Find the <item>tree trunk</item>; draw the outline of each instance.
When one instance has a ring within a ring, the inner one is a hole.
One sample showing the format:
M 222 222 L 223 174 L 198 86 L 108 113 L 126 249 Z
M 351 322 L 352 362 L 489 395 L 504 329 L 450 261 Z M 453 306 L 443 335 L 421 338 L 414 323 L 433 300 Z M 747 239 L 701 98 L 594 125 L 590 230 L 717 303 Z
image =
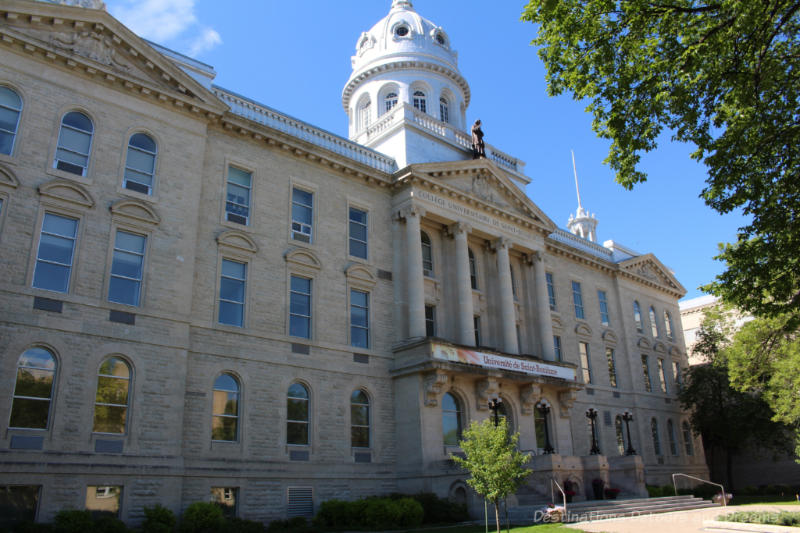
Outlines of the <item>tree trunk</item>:
M 497 533 L 501 533 L 501 528 L 499 512 L 499 499 L 492 503 L 494 503 L 495 511 L 496 525 L 496 529 Z
M 733 472 L 732 457 L 732 453 L 730 449 L 726 449 L 726 474 L 728 489 L 732 491 L 734 487 Z M 725 497 L 724 493 L 722 497 Z

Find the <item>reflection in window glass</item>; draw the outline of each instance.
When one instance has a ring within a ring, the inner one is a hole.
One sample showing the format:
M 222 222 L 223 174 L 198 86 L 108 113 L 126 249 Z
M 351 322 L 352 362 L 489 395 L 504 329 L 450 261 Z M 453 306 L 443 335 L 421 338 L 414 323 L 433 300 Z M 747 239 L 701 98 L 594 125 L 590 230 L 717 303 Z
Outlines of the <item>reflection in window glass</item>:
M 110 513 L 118 518 L 119 514 L 122 492 L 122 486 L 111 486 L 107 485 L 103 486 L 88 485 L 86 491 L 85 508 L 94 514 L 98 515 Z
M 32 522 L 35 520 L 41 485 L 0 485 L 0 524 L 0 528 L 10 528 L 14 525 L 24 522 Z
M 93 431 L 101 433 L 121 434 L 125 433 L 127 417 L 130 378 L 130 369 L 127 363 L 121 358 L 112 356 L 104 360 L 99 369 L 94 416 Z
M 580 319 L 584 319 L 584 310 L 582 300 L 582 296 L 581 283 L 573 281 L 572 284 L 573 300 L 576 318 Z
M 9 88 L 4 86 L 0 86 L 0 153 L 8 155 L 12 154 L 15 140 L 19 123 L 19 119 L 22 108 L 22 102 L 18 94 Z
M 60 130 L 54 164 L 54 168 L 82 176 L 86 175 L 91 147 L 93 131 L 92 121 L 85 115 L 79 112 L 69 112 L 63 117 Z
M 245 297 L 245 291 L 247 264 L 226 259 L 222 259 L 221 264 L 221 272 L 219 302 L 219 311 L 218 320 L 220 324 L 225 324 L 234 326 L 243 327 L 244 323 Z
M 365 392 L 361 390 L 355 390 L 351 396 L 351 446 L 361 448 L 369 448 L 370 444 L 370 427 L 369 423 L 370 417 L 370 411 L 369 400 Z
M 583 342 L 579 342 L 579 354 L 582 374 L 583 376 L 583 380 L 585 384 L 592 384 L 592 373 L 590 363 L 590 352 L 588 343 Z
M 693 456 L 693 450 L 692 433 L 689 426 L 688 422 L 684 421 L 682 424 L 682 430 L 685 448 L 686 456 Z
M 617 378 L 615 364 L 614 350 L 610 348 L 606 348 L 606 352 L 610 384 L 613 387 L 617 387 Z
M 294 383 L 289 387 L 287 398 L 287 444 L 296 445 L 309 445 L 309 393 L 305 386 L 299 383 Z
M 598 294 L 599 308 L 601 319 L 601 323 L 606 326 L 610 325 L 609 324 L 609 318 L 607 296 L 606 291 L 598 290 Z
M 222 510 L 223 514 L 226 518 L 233 518 L 236 516 L 237 506 L 238 487 L 211 487 L 211 501 L 218 506 Z
M 634 301 L 634 317 L 636 328 L 638 333 L 642 333 L 643 331 L 641 311 L 640 305 L 638 301 Z
M 651 428 L 653 444 L 655 455 L 658 456 L 662 455 L 657 419 L 653 418 L 651 420 Z
M 109 286 L 108 301 L 135 306 L 139 306 L 143 271 L 146 237 L 118 230 L 116 234 Z
M 646 392 L 652 392 L 652 384 L 650 376 L 649 367 L 649 363 L 647 355 L 643 354 L 641 356 L 642 369 L 645 388 Z
M 623 422 L 621 416 L 617 415 L 615 419 L 615 432 L 618 452 L 621 456 L 625 454 L 625 445 L 623 429 Z
M 448 446 L 457 446 L 461 437 L 462 432 L 461 409 L 460 404 L 456 398 L 450 393 L 445 393 L 442 398 L 442 417 L 444 444 Z
M 421 240 L 423 264 L 423 271 L 424 275 L 429 277 L 433 276 L 434 270 L 433 266 L 432 249 L 431 241 L 427 233 L 423 231 L 421 234 Z
M 351 345 L 354 347 L 369 348 L 369 293 L 352 289 L 350 299 L 351 307 L 351 316 L 350 320 L 351 328 Z
M 349 255 L 363 259 L 367 259 L 367 212 L 362 210 L 351 207 L 349 210 Z
M 667 429 L 669 442 L 670 452 L 674 457 L 679 455 L 677 442 L 676 438 L 674 425 L 672 419 L 667 419 Z
M 47 349 L 37 347 L 26 350 L 19 358 L 17 368 L 17 375 L 13 397 L 9 427 L 14 428 L 46 429 L 48 425 L 53 386 L 57 365 L 55 358 Z
M 312 280 L 296 276 L 291 276 L 290 285 L 290 329 L 289 334 L 292 336 L 311 339 L 311 294 Z
M 548 272 L 546 276 L 547 289 L 548 293 L 549 304 L 551 311 L 556 311 L 557 309 L 553 278 L 552 274 Z
M 124 176 L 123 187 L 127 189 L 149 195 L 152 193 L 153 181 L 157 151 L 156 145 L 152 138 L 145 134 L 141 133 L 136 133 L 130 137 L 127 153 Z
M 229 165 L 228 171 L 226 195 L 226 220 L 239 224 L 248 225 L 250 218 L 251 190 L 252 186 L 252 173 Z
M 75 244 L 77 236 L 78 220 L 49 213 L 45 213 L 43 220 L 33 279 L 33 287 L 64 293 L 68 292 L 72 265 L 74 257 Z
M 239 401 L 240 391 L 239 383 L 236 378 L 229 374 L 222 374 L 215 380 L 213 390 L 212 440 L 221 441 L 236 441 L 238 437 Z
M 292 221 L 291 225 L 292 233 L 292 239 L 308 243 L 311 243 L 313 239 L 312 226 L 313 228 L 313 193 L 297 188 L 293 188 L 292 193 Z

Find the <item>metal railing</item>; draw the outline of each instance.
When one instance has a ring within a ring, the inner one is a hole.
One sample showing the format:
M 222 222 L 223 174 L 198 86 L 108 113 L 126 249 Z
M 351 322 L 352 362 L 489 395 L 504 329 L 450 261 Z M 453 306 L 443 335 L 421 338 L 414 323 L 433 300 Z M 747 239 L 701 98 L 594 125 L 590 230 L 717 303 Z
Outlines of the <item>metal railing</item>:
M 681 473 L 673 473 L 672 476 L 674 490 L 676 496 L 678 495 L 677 488 L 676 480 L 676 476 L 681 476 L 689 478 L 704 483 L 709 484 L 720 487 L 721 491 L 721 498 L 723 507 L 726 507 L 727 500 L 727 496 L 724 489 L 723 485 L 706 480 L 693 476 Z
M 563 507 L 564 509 L 563 514 L 565 518 L 567 515 L 567 504 L 565 491 L 563 489 L 559 484 L 555 478 L 551 478 L 551 482 L 550 486 L 551 490 L 551 501 L 555 502 L 553 487 L 553 483 L 558 489 L 562 495 Z

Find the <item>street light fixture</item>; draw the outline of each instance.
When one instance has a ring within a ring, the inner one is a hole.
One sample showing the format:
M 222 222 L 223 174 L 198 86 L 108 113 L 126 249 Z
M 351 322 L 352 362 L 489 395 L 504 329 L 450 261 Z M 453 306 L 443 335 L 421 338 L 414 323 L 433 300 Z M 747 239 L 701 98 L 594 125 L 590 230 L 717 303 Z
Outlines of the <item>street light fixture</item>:
M 543 450 L 543 454 L 553 454 L 555 451 L 551 443 L 549 438 L 548 419 L 548 415 L 550 411 L 549 405 L 543 403 L 538 406 L 538 409 L 542 417 L 543 421 L 543 428 L 545 439 L 545 446 Z
M 625 422 L 628 442 L 628 446 L 625 455 L 636 455 L 636 452 L 632 445 L 629 423 L 633 420 L 633 416 L 630 412 L 626 411 L 622 414 L 622 420 Z
M 596 433 L 596 429 L 595 425 L 598 412 L 592 408 L 590 408 L 586 411 L 585 416 L 590 420 L 591 430 L 592 444 L 590 452 L 591 455 L 598 455 L 601 453 L 597 442 Z
M 494 399 L 489 400 L 488 405 L 489 409 L 493 412 L 494 420 L 494 424 L 496 428 L 499 424 L 499 416 L 498 412 L 502 407 L 502 403 L 503 405 L 502 399 L 496 398 L 492 398 Z

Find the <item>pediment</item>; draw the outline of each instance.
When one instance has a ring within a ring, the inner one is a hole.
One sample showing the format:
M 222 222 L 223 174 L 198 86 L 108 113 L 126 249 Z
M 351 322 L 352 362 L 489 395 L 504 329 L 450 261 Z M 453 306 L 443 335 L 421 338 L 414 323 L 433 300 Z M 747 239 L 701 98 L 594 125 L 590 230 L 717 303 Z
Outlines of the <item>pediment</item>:
M 654 343 L 653 350 L 658 353 L 663 354 L 665 354 L 667 350 L 666 351 L 666 347 L 663 342 L 658 341 Z
M 119 87 L 145 94 L 167 94 L 188 104 L 223 112 L 227 108 L 208 90 L 181 69 L 170 59 L 159 52 L 128 29 L 104 10 L 45 3 L 8 0 L 1 11 L 6 13 L 0 24 L 0 42 L 6 45 L 16 45 L 51 62 L 56 62 L 96 76 L 108 83 L 118 83 Z
M 375 276 L 366 266 L 359 264 L 352 264 L 345 270 L 345 274 L 350 281 L 360 282 L 362 284 L 366 284 L 371 286 L 376 284 L 377 281 Z
M 592 331 L 590 327 L 586 324 L 582 323 L 578 323 L 575 327 L 575 333 L 579 336 L 588 337 L 592 337 Z
M 19 182 L 15 175 L 13 171 L 6 166 L 0 165 L 0 185 L 15 188 L 19 187 Z
M 668 352 L 670 356 L 674 357 L 678 357 L 682 356 L 680 351 L 677 347 L 673 346 L 671 346 Z
M 631 276 L 659 287 L 685 294 L 686 290 L 677 280 L 667 267 L 666 267 L 652 254 L 647 254 L 635 257 L 619 263 L 620 269 Z
M 138 222 L 142 222 L 147 224 L 158 225 L 160 222 L 160 218 L 154 209 L 149 205 L 142 201 L 134 199 L 124 199 L 118 201 L 111 205 L 110 209 L 112 216 L 128 218 Z
M 79 206 L 85 208 L 90 208 L 95 205 L 95 201 L 87 189 L 76 183 L 63 179 L 56 179 L 39 186 L 38 190 L 40 195 L 51 199 Z
M 313 252 L 309 250 L 297 248 L 287 251 L 284 255 L 286 262 L 302 267 L 309 268 L 315 270 L 321 270 L 322 264 Z
M 641 349 L 648 350 L 651 348 L 651 344 L 649 340 L 648 339 L 644 337 L 640 337 L 637 342 L 637 346 Z
M 491 161 L 486 159 L 417 164 L 410 166 L 412 174 L 430 181 L 434 191 L 456 197 L 457 199 L 476 206 L 484 206 L 491 212 L 499 211 L 527 220 L 551 232 L 558 226 L 537 206 L 530 199 L 511 179 L 505 171 Z
M 606 344 L 612 345 L 616 345 L 618 341 L 616 334 L 612 330 L 608 329 L 602 333 L 602 337 Z
M 217 236 L 217 241 L 218 245 L 227 247 L 253 254 L 257 253 L 258 247 L 251 237 L 245 233 L 235 230 L 229 230 L 223 232 Z

